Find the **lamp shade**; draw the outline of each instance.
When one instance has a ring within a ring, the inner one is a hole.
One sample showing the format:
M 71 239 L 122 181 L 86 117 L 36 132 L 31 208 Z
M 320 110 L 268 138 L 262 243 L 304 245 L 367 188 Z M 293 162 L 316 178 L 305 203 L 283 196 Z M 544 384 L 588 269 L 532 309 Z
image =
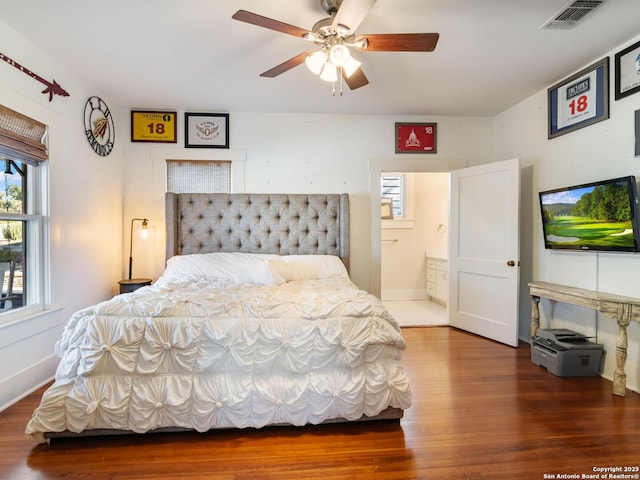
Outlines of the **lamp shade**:
M 327 53 L 323 50 L 319 50 L 314 52 L 307 55 L 305 59 L 305 62 L 310 71 L 316 75 L 320 74 L 324 65 L 327 60 Z
M 329 57 L 330 62 L 337 67 L 343 67 L 347 62 L 351 56 L 349 50 L 345 45 L 341 44 L 337 44 L 332 46 L 330 50 Z
M 320 76 L 321 79 L 328 82 L 335 82 L 337 79 L 337 69 L 334 65 L 327 61 L 323 67 Z
M 351 76 L 361 65 L 361 62 L 360 62 L 353 57 L 350 56 L 348 60 L 342 68 L 344 73 L 347 78 Z

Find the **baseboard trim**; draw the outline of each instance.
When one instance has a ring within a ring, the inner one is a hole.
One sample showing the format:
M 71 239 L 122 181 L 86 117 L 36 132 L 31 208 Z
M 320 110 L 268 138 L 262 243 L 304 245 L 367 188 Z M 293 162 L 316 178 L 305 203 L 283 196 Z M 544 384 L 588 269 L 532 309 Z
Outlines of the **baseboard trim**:
M 59 362 L 59 357 L 52 355 L 0 382 L 0 412 L 8 408 L 44 385 L 50 382 L 53 378 Z

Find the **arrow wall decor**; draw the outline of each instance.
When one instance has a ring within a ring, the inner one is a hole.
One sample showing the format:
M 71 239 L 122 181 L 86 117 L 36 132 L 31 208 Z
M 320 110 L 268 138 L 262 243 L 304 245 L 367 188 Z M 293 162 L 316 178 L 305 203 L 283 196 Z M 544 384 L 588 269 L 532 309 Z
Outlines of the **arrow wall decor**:
M 69 96 L 69 93 L 66 91 L 54 80 L 50 82 L 23 66 L 13 60 L 7 56 L 0 52 L 0 58 L 9 64 L 38 81 L 44 84 L 46 87 L 41 93 L 49 95 L 49 101 L 51 102 L 54 95 Z

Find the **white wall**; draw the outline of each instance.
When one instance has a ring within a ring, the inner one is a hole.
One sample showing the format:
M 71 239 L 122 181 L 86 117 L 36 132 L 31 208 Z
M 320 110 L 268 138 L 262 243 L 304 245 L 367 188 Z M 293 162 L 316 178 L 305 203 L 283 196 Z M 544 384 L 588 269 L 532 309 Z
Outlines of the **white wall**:
M 640 298 L 640 283 L 637 278 L 640 267 L 640 254 L 623 254 L 549 251 L 544 248 L 537 192 L 545 190 L 634 174 L 640 180 L 640 158 L 634 157 L 634 111 L 640 109 L 640 94 L 632 95 L 618 101 L 614 101 L 613 90 L 614 75 L 613 57 L 615 53 L 638 39 L 630 40 L 611 53 L 610 82 L 611 87 L 609 119 L 551 140 L 547 140 L 547 89 L 541 91 L 494 118 L 493 135 L 494 159 L 520 157 L 522 170 L 521 213 L 521 276 L 520 337 L 525 338 L 529 331 L 530 306 L 527 283 L 533 279 Z M 598 342 L 603 343 L 606 353 L 604 376 L 610 380 L 616 367 L 615 360 L 617 327 L 615 321 L 589 310 L 562 304 L 553 305 L 543 300 L 541 307 L 543 326 L 553 317 L 553 326 L 572 329 L 590 335 L 597 335 Z M 640 324 L 633 322 L 628 329 L 629 338 L 628 357 L 626 365 L 627 386 L 637 391 L 640 386 Z
M 108 157 L 102 158 L 93 153 L 83 134 L 83 110 L 87 98 L 101 93 L 90 88 L 62 66 L 62 62 L 40 51 L 0 21 L 0 43 L 4 54 L 48 80 L 55 80 L 70 93 L 69 97 L 55 96 L 50 103 L 47 95 L 41 93 L 45 86 L 7 63 L 0 61 L 0 103 L 50 126 L 49 160 L 50 172 L 49 194 L 50 198 L 51 262 L 51 310 L 41 316 L 0 326 L 0 410 L 50 378 L 57 367 L 58 358 L 54 356 L 53 347 L 71 313 L 110 296 L 114 285 L 122 274 L 122 154 L 126 129 L 116 118 L 116 148 Z M 117 107 L 104 98 L 117 116 Z

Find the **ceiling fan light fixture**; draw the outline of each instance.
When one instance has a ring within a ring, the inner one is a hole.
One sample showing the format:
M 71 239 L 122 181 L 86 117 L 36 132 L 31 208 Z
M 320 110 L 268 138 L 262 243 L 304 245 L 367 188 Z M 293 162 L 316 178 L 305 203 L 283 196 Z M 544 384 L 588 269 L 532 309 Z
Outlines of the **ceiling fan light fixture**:
M 331 47 L 329 54 L 329 59 L 332 64 L 337 67 L 343 67 L 348 61 L 351 56 L 348 47 L 342 44 L 336 44 Z
M 316 75 L 320 74 L 328 58 L 327 53 L 323 50 L 319 50 L 314 52 L 307 55 L 305 59 L 305 62 L 310 71 Z
M 326 62 L 320 74 L 320 78 L 325 81 L 330 82 L 335 82 L 337 79 L 337 70 L 336 66 L 329 62 Z
M 319 0 L 322 7 L 329 16 L 320 20 L 309 30 L 295 26 L 245 10 L 239 10 L 231 17 L 236 20 L 313 42 L 318 51 L 305 51 L 267 71 L 260 74 L 261 77 L 273 78 L 298 66 L 304 62 L 311 71 L 325 81 L 332 82 L 334 96 L 336 91 L 336 83 L 339 79 L 339 91 L 342 96 L 342 85 L 344 79 L 350 89 L 355 90 L 370 83 L 360 67 L 361 63 L 351 56 L 351 49 L 384 52 L 430 52 L 434 50 L 439 38 L 439 33 L 391 33 L 371 34 L 356 37 L 355 31 L 377 0 Z M 604 2 L 606 0 L 574 0 L 575 3 L 583 2 L 588 3 Z
M 348 60 L 342 68 L 345 76 L 348 78 L 360 68 L 361 64 L 362 63 L 354 58 L 355 57 L 350 56 Z

